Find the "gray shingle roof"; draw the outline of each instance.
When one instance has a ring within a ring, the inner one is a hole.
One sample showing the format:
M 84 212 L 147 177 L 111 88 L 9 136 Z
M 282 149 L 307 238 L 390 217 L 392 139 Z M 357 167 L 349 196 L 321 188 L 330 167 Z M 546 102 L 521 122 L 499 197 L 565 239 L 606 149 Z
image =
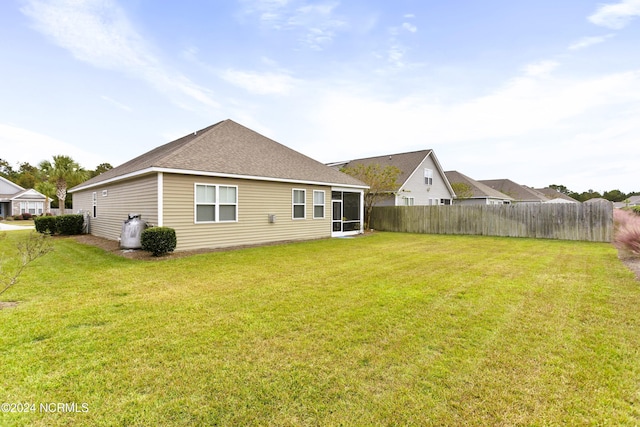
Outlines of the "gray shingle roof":
M 469 177 L 457 171 L 446 171 L 445 174 L 452 185 L 455 183 L 463 183 L 467 185 L 471 194 L 470 196 L 463 196 L 466 198 L 489 198 L 505 200 L 513 200 L 513 198 L 503 193 Z M 458 195 L 458 197 L 463 197 L 462 195 Z
M 565 194 L 558 191 L 554 189 L 549 187 L 544 187 L 546 188 L 540 188 L 534 189 L 537 191 L 541 193 L 546 197 L 551 200 L 556 199 L 561 199 L 570 202 L 578 203 L 578 201 Z
M 168 169 L 177 171 L 184 170 L 194 173 L 232 175 L 278 180 L 295 181 L 366 187 L 361 181 L 340 172 L 266 137 L 231 120 L 225 120 L 156 148 L 75 187 L 69 191 L 74 191 L 109 180 L 114 180 L 150 169 Z
M 520 185 L 508 179 L 495 179 L 493 180 L 479 180 L 479 182 L 503 193 L 511 197 L 518 202 L 545 202 L 550 200 L 542 194 L 531 188 Z
M 337 162 L 332 164 L 336 166 L 334 167 L 343 168 L 353 167 L 358 164 L 362 164 L 366 166 L 373 164 L 378 164 L 383 168 L 389 166 L 396 166 L 401 172 L 398 177 L 397 181 L 400 188 L 426 157 L 432 153 L 431 149 L 425 150 L 387 155 L 358 159 L 352 160 L 345 162 Z

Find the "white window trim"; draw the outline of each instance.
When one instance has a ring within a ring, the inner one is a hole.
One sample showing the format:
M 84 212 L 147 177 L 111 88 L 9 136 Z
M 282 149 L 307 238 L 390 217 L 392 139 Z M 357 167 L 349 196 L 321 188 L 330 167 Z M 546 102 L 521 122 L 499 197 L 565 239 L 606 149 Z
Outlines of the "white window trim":
M 428 168 L 425 168 L 424 171 L 425 185 L 433 185 L 433 170 Z
M 415 204 L 415 197 L 411 196 L 404 196 L 404 206 L 414 206 Z
M 194 224 L 205 224 L 228 223 L 234 223 L 238 222 L 239 198 L 238 186 L 236 185 L 217 184 L 205 183 L 194 183 L 194 205 L 193 209 L 194 213 Z M 197 203 L 197 186 L 206 186 L 215 188 L 215 203 Z M 197 206 L 199 205 L 214 206 L 215 221 L 197 221 Z M 235 188 L 236 201 L 235 204 L 227 203 L 220 203 L 219 187 L 226 187 Z M 220 206 L 232 206 L 235 205 L 235 220 L 220 220 Z
M 98 198 L 97 196 L 97 192 L 93 192 L 92 195 L 92 216 L 93 218 L 97 218 L 97 209 L 98 201 L 97 203 Z
M 325 219 L 326 217 L 326 192 L 323 190 L 313 190 L 313 219 Z M 315 199 L 315 194 L 320 192 L 323 196 L 323 203 L 321 204 L 316 204 Z M 316 216 L 315 209 L 318 205 L 323 207 L 323 215 L 321 216 Z
M 305 220 L 307 211 L 306 206 L 307 202 L 306 197 L 306 189 L 294 188 L 292 190 L 292 220 Z M 295 192 L 298 191 L 302 191 L 304 195 L 304 202 L 302 203 L 295 203 Z M 304 209 L 304 215 L 301 217 L 295 217 L 295 207 L 302 205 Z

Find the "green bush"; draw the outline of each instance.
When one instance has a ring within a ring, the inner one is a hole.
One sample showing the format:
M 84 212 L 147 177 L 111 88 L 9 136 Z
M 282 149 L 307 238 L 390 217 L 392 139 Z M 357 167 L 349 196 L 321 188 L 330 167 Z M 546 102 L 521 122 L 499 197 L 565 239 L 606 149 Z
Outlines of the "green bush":
M 55 217 L 56 219 L 56 228 L 58 233 L 64 235 L 75 235 L 82 234 L 83 228 L 84 219 L 83 215 L 79 214 L 71 214 L 69 215 L 63 215 Z
M 152 227 L 143 231 L 141 235 L 141 246 L 143 250 L 152 252 L 153 256 L 160 256 L 169 252 L 173 252 L 177 244 L 177 240 L 174 228 L 164 227 Z
M 49 216 L 43 216 L 34 218 L 34 222 L 36 231 L 43 234 L 48 234 L 53 235 L 57 233 L 57 217 Z
M 640 215 L 640 206 L 633 206 L 631 209 L 635 214 Z

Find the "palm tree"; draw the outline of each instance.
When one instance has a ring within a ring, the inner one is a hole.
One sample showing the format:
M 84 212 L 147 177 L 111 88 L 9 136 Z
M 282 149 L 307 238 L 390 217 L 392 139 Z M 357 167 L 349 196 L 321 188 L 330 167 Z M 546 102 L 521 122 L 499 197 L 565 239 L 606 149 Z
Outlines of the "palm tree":
M 53 165 L 48 161 L 44 161 L 40 163 L 40 168 L 48 175 L 50 180 L 55 182 L 56 189 L 56 193 L 59 203 L 60 213 L 65 214 L 65 201 L 67 193 L 67 188 L 69 183 L 79 183 L 85 180 L 87 176 L 86 171 L 82 168 L 71 157 L 62 155 L 53 156 Z
M 56 188 L 51 182 L 47 181 L 36 183 L 35 190 L 46 196 L 45 213 L 49 214 L 50 210 L 50 200 L 56 193 Z

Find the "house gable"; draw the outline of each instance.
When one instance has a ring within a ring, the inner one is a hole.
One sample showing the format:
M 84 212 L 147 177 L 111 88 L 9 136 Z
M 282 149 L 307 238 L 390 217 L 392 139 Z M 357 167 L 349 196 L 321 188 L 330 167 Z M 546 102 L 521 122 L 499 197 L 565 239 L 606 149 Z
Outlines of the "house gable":
M 231 120 L 225 120 L 150 151 L 81 184 L 69 190 L 70 194 L 80 189 L 86 189 L 107 182 L 111 182 L 151 173 L 164 172 L 236 178 L 244 178 L 288 182 L 320 183 L 351 186 L 366 188 L 365 184 L 354 178 L 340 172 L 266 137 Z
M 132 213 L 140 214 L 143 221 L 176 229 L 178 250 L 224 247 L 291 240 L 300 240 L 358 233 L 362 231 L 363 213 L 362 192 L 367 186 L 362 182 L 299 153 L 230 120 L 226 120 L 152 150 L 71 189 L 74 210 L 89 213 L 90 234 L 116 240 L 121 232 L 123 221 Z M 347 202 L 332 200 L 336 188 L 358 197 L 357 227 L 345 220 L 343 214 L 337 212 L 336 207 L 352 207 Z M 294 201 L 303 206 L 304 218 L 293 218 Z M 295 189 L 304 191 L 304 201 L 294 200 Z M 236 210 L 232 221 L 222 218 L 222 212 L 229 216 L 229 207 Z
M 25 190 L 24 188 L 3 177 L 0 176 L 0 195 L 7 197 L 14 195 L 21 192 Z
M 348 168 L 360 164 L 367 166 L 377 164 L 382 167 L 395 166 L 401 171 L 397 180 L 398 184 L 395 200 L 387 200 L 377 205 L 397 205 L 410 204 L 421 205 L 440 204 L 445 200 L 449 202 L 454 198 L 455 194 L 433 150 L 429 149 L 418 151 L 393 154 L 332 163 L 330 165 L 336 168 Z M 425 184 L 425 169 L 432 170 L 432 184 Z

